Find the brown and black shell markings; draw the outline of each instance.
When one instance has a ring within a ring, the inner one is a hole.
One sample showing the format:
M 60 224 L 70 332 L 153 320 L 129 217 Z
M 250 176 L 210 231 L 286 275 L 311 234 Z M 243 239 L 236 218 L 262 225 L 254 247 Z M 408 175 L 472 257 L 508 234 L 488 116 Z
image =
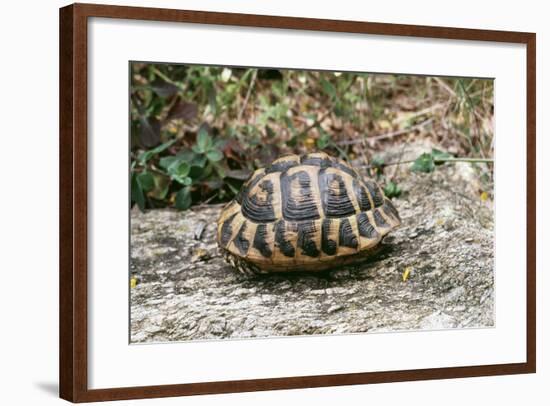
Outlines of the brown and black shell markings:
M 275 160 L 269 167 L 258 169 L 243 186 L 236 198 L 224 207 L 218 221 L 218 242 L 227 260 L 240 271 L 257 273 L 295 271 L 319 271 L 363 260 L 388 232 L 400 225 L 400 219 L 397 210 L 373 180 L 361 178 L 354 169 L 345 162 L 322 153 L 311 153 L 303 156 L 288 155 Z

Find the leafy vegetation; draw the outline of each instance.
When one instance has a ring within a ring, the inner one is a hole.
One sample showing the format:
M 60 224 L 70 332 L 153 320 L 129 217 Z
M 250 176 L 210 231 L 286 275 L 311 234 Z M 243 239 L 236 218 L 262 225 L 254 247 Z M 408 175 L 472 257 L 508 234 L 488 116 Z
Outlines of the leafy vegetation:
M 281 154 L 321 150 L 350 161 L 379 178 L 388 196 L 395 197 L 401 194 L 401 188 L 385 173 L 387 167 L 398 164 L 410 164 L 413 171 L 428 173 L 444 162 L 463 160 L 490 162 L 493 154 L 493 84 L 491 80 L 309 71 L 132 63 L 130 101 L 131 135 L 131 201 L 141 209 L 169 206 L 184 210 L 195 204 L 226 201 L 232 198 L 254 169 L 267 164 Z M 423 154 L 413 161 L 383 162 L 379 153 L 394 142 L 404 145 L 418 137 L 428 138 L 443 148 Z

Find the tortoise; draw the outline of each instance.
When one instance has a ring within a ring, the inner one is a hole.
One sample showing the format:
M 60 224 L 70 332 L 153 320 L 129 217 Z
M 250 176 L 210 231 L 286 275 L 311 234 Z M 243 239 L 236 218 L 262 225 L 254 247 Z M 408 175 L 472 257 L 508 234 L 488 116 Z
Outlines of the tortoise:
M 382 238 L 401 223 L 398 212 L 374 180 L 362 177 L 346 162 L 321 152 L 313 152 L 301 156 L 295 155 L 282 156 L 266 167 L 256 170 L 244 184 L 236 197 L 223 208 L 217 223 L 217 240 L 226 261 L 241 272 L 248 274 L 299 271 L 321 271 L 362 261 L 375 251 Z

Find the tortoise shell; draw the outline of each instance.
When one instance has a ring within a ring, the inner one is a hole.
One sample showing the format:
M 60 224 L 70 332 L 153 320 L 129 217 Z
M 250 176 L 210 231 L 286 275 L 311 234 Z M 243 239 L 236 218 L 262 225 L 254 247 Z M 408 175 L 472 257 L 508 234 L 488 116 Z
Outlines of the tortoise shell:
M 236 197 L 223 208 L 218 223 L 218 243 L 227 261 L 243 273 L 254 273 L 297 271 L 320 271 L 364 259 L 389 231 L 400 225 L 400 219 L 396 209 L 377 184 L 372 179 L 364 179 L 344 161 L 331 157 L 324 153 L 312 153 L 302 156 L 288 155 L 275 160 L 270 166 L 256 170 L 245 183 Z

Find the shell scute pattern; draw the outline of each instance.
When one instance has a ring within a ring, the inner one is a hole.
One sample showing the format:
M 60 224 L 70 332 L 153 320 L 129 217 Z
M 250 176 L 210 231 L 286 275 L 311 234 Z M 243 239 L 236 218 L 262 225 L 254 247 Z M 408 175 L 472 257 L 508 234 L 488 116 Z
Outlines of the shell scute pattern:
M 235 199 L 224 207 L 218 221 L 218 242 L 228 261 L 241 271 L 256 273 L 292 271 L 296 270 L 317 271 L 361 260 L 375 247 L 388 232 L 400 225 L 399 214 L 391 202 L 373 180 L 363 178 L 347 163 L 320 152 L 302 156 L 290 155 L 280 157 L 267 167 L 256 170 L 244 185 Z

